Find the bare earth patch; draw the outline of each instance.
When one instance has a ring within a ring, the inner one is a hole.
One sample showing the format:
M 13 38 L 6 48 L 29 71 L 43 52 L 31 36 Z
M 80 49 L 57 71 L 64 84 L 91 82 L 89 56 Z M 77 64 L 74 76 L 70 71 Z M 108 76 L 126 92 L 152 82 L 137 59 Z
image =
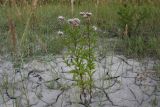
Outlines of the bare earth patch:
M 1 89 L 0 102 L 0 107 L 5 107 L 6 104 L 9 107 L 13 107 L 13 103 L 17 102 L 18 107 L 26 107 L 27 103 L 32 107 L 85 107 L 86 105 L 81 102 L 79 95 L 80 91 L 74 84 L 75 83 L 72 79 L 72 75 L 69 72 L 72 68 L 67 67 L 63 61 L 64 60 L 60 57 L 55 56 L 52 61 L 33 60 L 23 65 L 23 67 L 18 69 L 14 69 L 12 63 L 1 58 L 0 61 L 0 85 Z M 160 105 L 159 103 L 160 99 L 160 88 L 158 84 L 160 84 L 160 77 L 156 73 L 153 68 L 156 62 L 150 59 L 145 59 L 141 62 L 131 59 L 127 59 L 123 56 L 116 55 L 114 56 L 108 56 L 105 58 L 97 60 L 96 65 L 96 71 L 94 75 L 95 85 L 94 83 L 92 101 L 90 105 L 92 107 L 154 107 L 152 106 L 159 107 Z

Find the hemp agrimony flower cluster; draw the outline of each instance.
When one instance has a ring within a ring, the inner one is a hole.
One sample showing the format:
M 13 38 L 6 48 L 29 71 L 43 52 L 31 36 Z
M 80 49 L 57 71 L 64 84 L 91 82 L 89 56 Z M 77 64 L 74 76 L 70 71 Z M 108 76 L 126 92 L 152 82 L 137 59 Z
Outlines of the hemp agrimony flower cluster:
M 73 18 L 66 20 L 65 19 L 63 16 L 59 16 L 58 18 L 59 22 L 64 24 L 65 21 L 66 23 L 63 29 L 64 31 L 64 33 L 61 31 L 58 32 L 59 35 L 65 34 L 66 35 L 64 39 L 65 44 L 67 51 L 65 51 L 65 58 L 64 58 L 66 65 L 74 68 L 69 72 L 73 74 L 73 80 L 75 81 L 75 85 L 79 87 L 80 89 L 80 98 L 81 102 L 87 104 L 91 103 L 92 97 L 92 89 L 94 84 L 93 75 L 95 71 L 95 51 L 94 51 L 96 40 L 96 33 L 95 33 L 93 28 L 91 25 L 91 19 L 92 13 L 88 12 L 80 12 L 81 17 L 82 15 L 82 20 L 81 22 L 79 18 Z M 83 24 L 84 22 L 84 26 Z

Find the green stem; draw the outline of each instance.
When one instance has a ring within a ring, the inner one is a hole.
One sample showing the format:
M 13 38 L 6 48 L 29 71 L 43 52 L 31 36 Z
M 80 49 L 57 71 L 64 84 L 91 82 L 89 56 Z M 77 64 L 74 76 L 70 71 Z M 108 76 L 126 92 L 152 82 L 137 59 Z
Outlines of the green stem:
M 90 64 L 91 56 L 91 52 L 92 54 L 91 49 L 91 44 L 90 31 L 90 19 L 88 19 L 87 27 L 88 41 L 88 47 L 89 49 L 88 58 Z M 90 82 L 89 86 L 90 84 L 89 89 L 90 99 L 90 103 L 91 101 L 92 96 L 91 98 L 92 94 L 91 96 L 92 93 L 92 75 L 89 74 L 89 78 Z M 92 70 L 90 66 L 89 67 L 89 71 L 91 74 L 91 70 Z

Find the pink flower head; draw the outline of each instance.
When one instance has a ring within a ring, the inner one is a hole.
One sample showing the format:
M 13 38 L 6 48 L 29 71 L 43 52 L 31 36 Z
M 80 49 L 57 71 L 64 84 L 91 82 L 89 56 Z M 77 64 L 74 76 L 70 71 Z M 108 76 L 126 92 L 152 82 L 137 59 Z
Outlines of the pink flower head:
M 65 17 L 61 16 L 58 16 L 58 20 L 60 21 L 64 21 Z
M 91 12 L 80 12 L 80 15 L 85 18 L 87 18 L 93 15 L 92 14 Z
M 72 18 L 74 19 L 69 19 L 68 21 L 70 25 L 71 23 L 71 25 L 76 27 L 80 25 L 80 20 L 77 18 Z
M 86 13 L 84 12 L 80 12 L 80 16 L 81 14 L 82 16 Z
M 92 16 L 92 13 L 90 12 L 86 12 L 86 14 L 88 17 Z

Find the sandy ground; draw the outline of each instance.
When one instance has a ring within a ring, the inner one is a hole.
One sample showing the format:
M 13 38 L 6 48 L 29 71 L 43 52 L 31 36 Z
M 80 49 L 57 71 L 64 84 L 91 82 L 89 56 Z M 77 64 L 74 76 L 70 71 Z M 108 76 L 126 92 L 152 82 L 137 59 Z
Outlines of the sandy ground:
M 48 61 L 42 60 L 32 60 L 25 64 L 20 68 L 13 68 L 13 64 L 11 62 L 4 60 L 1 56 L 0 61 L 0 107 L 13 107 L 13 103 L 18 105 L 16 107 L 28 107 L 27 104 L 31 107 L 84 107 L 79 97 L 80 91 L 74 84 L 74 81 L 72 80 L 72 76 L 69 72 L 72 68 L 67 67 L 60 56 L 55 56 L 52 60 Z M 95 83 L 93 89 L 93 96 L 92 101 L 90 105 L 92 107 L 160 107 L 160 86 L 157 84 L 160 84 L 160 78 L 154 70 L 154 66 L 157 62 L 150 59 L 145 59 L 141 61 L 137 61 L 132 59 L 128 59 L 123 56 L 116 55 L 114 56 L 107 56 L 103 58 L 97 60 L 96 65 L 96 71 L 94 75 L 94 79 Z

